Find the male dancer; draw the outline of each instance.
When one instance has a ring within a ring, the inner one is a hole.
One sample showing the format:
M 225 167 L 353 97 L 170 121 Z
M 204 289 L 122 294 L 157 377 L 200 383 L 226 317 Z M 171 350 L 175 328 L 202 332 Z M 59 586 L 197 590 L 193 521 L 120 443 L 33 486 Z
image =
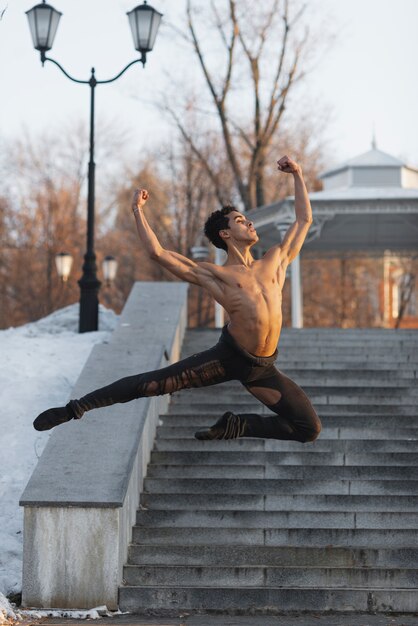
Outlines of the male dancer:
M 231 205 L 212 213 L 205 224 L 205 234 L 214 245 L 227 251 L 227 259 L 224 267 L 207 262 L 195 262 L 175 252 L 164 250 L 148 223 L 143 210 L 149 194 L 144 188 L 135 192 L 132 206 L 140 239 L 149 256 L 176 276 L 206 289 L 227 311 L 230 321 L 223 329 L 218 343 L 210 349 L 193 355 L 165 368 L 120 379 L 79 399 L 72 400 L 64 407 L 52 408 L 40 414 L 33 423 L 36 430 L 46 430 L 72 419 L 80 419 L 86 411 L 141 397 L 172 393 L 184 388 L 207 386 L 238 379 L 248 391 L 272 411 L 272 415 L 236 414 L 228 410 L 213 426 L 195 433 L 197 439 L 205 440 L 256 437 L 305 442 L 315 440 L 321 431 L 320 421 L 309 400 L 301 388 L 274 366 L 282 323 L 282 290 L 288 265 L 299 253 L 312 221 L 311 208 L 300 165 L 285 155 L 277 162 L 279 171 L 293 175 L 295 186 L 295 206 L 296 220 L 289 228 L 282 242 L 270 248 L 261 260 L 255 260 L 251 254 L 251 247 L 259 240 L 253 223 Z

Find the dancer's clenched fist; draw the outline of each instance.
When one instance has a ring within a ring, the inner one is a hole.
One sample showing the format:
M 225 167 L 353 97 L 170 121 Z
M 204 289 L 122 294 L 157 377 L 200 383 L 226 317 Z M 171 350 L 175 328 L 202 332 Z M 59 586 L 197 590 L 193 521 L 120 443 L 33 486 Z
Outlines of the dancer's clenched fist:
M 149 192 L 145 189 L 137 189 L 134 194 L 132 206 L 132 210 L 138 209 L 144 206 L 149 197 Z
M 293 174 L 301 171 L 300 167 L 296 162 L 286 155 L 277 161 L 278 169 L 280 171 L 287 173 L 291 173 Z

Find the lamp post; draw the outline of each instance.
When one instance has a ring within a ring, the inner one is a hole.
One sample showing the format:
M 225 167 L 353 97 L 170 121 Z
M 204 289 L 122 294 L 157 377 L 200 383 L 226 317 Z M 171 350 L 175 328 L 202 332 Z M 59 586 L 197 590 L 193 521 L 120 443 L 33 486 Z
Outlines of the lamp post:
M 95 186 L 94 139 L 95 87 L 99 84 L 106 84 L 114 82 L 120 77 L 133 65 L 140 62 L 145 66 L 147 53 L 153 49 L 162 14 L 146 3 L 138 6 L 128 13 L 135 49 L 140 52 L 141 57 L 129 63 L 113 78 L 106 80 L 97 80 L 95 76 L 95 69 L 92 67 L 90 80 L 80 80 L 73 77 L 55 60 L 46 56 L 46 52 L 52 48 L 53 43 L 60 19 L 62 14 L 44 1 L 26 12 L 35 49 L 39 51 L 42 65 L 47 61 L 54 63 L 68 79 L 80 84 L 88 84 L 90 88 L 90 154 L 88 168 L 87 227 L 87 249 L 84 258 L 82 278 L 78 281 L 80 288 L 80 305 L 79 332 L 93 331 L 98 329 L 98 294 L 101 283 L 97 278 L 96 256 L 94 250 L 94 220 Z

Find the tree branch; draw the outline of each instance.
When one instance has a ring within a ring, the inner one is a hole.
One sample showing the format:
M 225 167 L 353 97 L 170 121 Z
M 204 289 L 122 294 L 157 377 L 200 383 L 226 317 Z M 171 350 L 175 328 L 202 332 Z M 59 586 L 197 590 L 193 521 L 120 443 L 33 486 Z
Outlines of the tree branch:
M 228 66 L 221 97 L 217 93 L 203 58 L 203 56 L 192 21 L 190 0 L 187 1 L 187 11 L 189 27 L 194 43 L 194 48 L 205 76 L 208 85 L 211 92 L 218 111 L 222 129 L 225 146 L 229 162 L 243 203 L 247 208 L 248 202 L 247 189 L 243 179 L 240 167 L 233 146 L 227 118 L 224 107 L 226 95 L 229 89 L 233 62 L 233 51 L 237 34 L 238 34 L 235 10 L 235 0 L 229 0 L 230 12 L 230 16 L 234 25 L 231 37 L 231 42 L 229 47 Z
M 278 9 L 279 0 L 275 0 L 271 10 L 267 17 L 266 23 L 262 28 L 260 34 L 260 43 L 256 55 L 257 58 L 260 58 L 261 54 L 267 38 L 267 33 L 271 26 L 275 15 Z
M 191 35 L 194 49 L 196 53 L 207 83 L 213 98 L 217 107 L 219 107 L 219 99 L 214 84 L 210 75 L 207 67 L 204 61 L 203 55 L 197 38 L 192 19 L 191 11 L 191 7 L 190 0 L 187 0 L 187 9 L 188 25 Z
M 275 113 L 273 121 L 270 129 L 266 129 L 265 137 L 263 138 L 267 145 L 271 139 L 276 131 L 281 118 L 285 110 L 286 100 L 290 90 L 291 86 L 297 82 L 303 75 L 303 73 L 301 73 L 296 80 L 295 75 L 299 58 L 299 52 L 297 52 L 295 56 L 294 62 L 291 69 L 289 73 L 287 82 L 280 95 L 280 105 Z
M 281 51 L 271 93 L 269 102 L 270 102 L 268 111 L 263 131 L 263 135 L 265 136 L 271 123 L 271 122 L 278 99 L 277 92 L 286 53 L 290 26 L 288 18 L 288 0 L 285 0 L 285 7 L 283 16 L 284 28 L 282 40 Z
M 230 10 L 230 15 L 232 23 L 232 31 L 230 43 L 227 47 L 228 49 L 228 59 L 227 70 L 222 90 L 222 94 L 220 103 L 223 108 L 225 102 L 226 96 L 229 90 L 232 72 L 233 60 L 233 54 L 237 35 L 238 31 L 238 26 L 235 11 L 235 4 L 234 0 L 229 0 Z
M 229 50 L 229 46 L 225 32 L 223 28 L 221 19 L 215 3 L 214 0 L 211 0 L 211 7 L 213 12 L 215 16 L 215 20 L 216 26 L 220 34 L 222 40 L 227 50 L 228 48 Z
M 219 202 L 221 204 L 225 203 L 221 193 L 219 181 L 217 176 L 211 167 L 208 161 L 203 154 L 198 148 L 194 142 L 191 136 L 188 134 L 180 120 L 173 110 L 167 106 L 166 109 L 170 114 L 174 120 L 181 134 L 190 147 L 192 151 L 198 158 L 204 167 L 208 175 L 214 186 L 215 192 Z

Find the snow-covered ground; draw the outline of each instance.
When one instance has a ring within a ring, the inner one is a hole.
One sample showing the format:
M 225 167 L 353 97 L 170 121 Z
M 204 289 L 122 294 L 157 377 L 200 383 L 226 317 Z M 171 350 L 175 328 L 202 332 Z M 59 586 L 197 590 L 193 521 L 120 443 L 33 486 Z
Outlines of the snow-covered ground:
M 34 418 L 46 408 L 65 404 L 94 344 L 106 341 L 117 324 L 118 316 L 112 311 L 100 306 L 98 332 L 78 334 L 78 303 L 57 311 L 39 321 L 15 328 L 0 331 L 0 545 L 0 624 L 2 620 L 2 609 L 7 612 L 4 595 L 19 592 L 21 588 L 22 546 L 22 526 L 23 512 L 17 503 L 46 443 L 51 431 L 41 433 L 34 430 L 32 424 Z

